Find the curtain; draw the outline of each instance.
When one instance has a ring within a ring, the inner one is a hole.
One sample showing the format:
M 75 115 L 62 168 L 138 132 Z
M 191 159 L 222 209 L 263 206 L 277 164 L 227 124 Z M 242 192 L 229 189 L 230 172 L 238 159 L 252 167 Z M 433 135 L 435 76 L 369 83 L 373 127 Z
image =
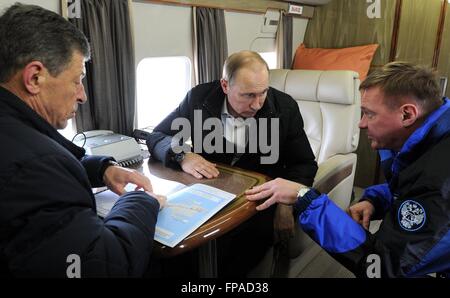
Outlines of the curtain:
M 277 68 L 290 69 L 292 65 L 292 58 L 293 36 L 293 21 L 292 16 L 286 15 L 282 12 L 280 12 L 280 19 L 276 37 L 277 66 Z
M 442 41 L 438 63 L 438 70 L 440 75 L 448 78 L 450 75 L 450 55 L 447 53 L 450 53 L 450 5 L 448 5 L 446 11 L 444 26 L 442 36 Z M 450 86 L 447 86 L 445 96 L 450 97 Z
M 135 70 L 134 53 L 128 0 L 81 0 L 81 19 L 70 19 L 87 37 L 91 46 L 91 61 L 86 64 L 86 70 L 87 74 L 84 83 L 89 101 L 80 107 L 76 117 L 77 128 L 78 132 L 95 129 L 106 129 L 127 135 L 132 135 L 135 110 Z
M 326 5 L 316 7 L 313 19 L 309 20 L 305 34 L 304 42 L 307 47 L 334 48 L 341 48 L 376 43 L 380 45 L 375 54 L 372 65 L 383 65 L 389 61 L 389 58 L 394 20 L 396 1 L 392 0 L 381 0 L 381 18 L 374 18 L 372 19 L 367 16 L 368 2 L 359 0 L 341 0 L 337 1 L 332 1 Z
M 402 5 L 399 28 L 398 37 L 397 50 L 395 60 L 406 61 L 423 65 L 432 66 L 435 47 L 436 38 L 439 25 L 439 18 L 442 1 L 416 0 L 403 0 Z
M 193 19 L 194 25 L 194 65 L 196 77 L 196 84 L 204 83 L 219 79 L 222 77 L 222 70 L 223 64 L 228 55 L 225 21 L 224 15 L 224 11 L 220 9 L 198 7 L 194 7 Z
M 293 46 L 293 17 L 288 15 L 285 15 L 283 19 L 284 33 L 283 37 L 284 45 L 284 47 L 283 68 L 288 69 L 290 69 L 292 65 L 292 60 L 293 54 L 292 56 Z

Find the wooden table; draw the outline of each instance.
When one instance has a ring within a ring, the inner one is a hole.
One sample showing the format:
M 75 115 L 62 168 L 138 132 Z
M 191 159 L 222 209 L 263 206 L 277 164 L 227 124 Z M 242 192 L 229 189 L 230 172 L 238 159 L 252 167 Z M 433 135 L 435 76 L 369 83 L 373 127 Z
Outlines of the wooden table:
M 191 234 L 176 246 L 172 248 L 161 244 L 155 241 L 153 250 L 156 256 L 164 258 L 175 256 L 196 248 L 199 248 L 199 257 L 200 273 L 201 277 L 212 277 L 217 276 L 217 265 L 215 244 L 215 239 L 238 226 L 256 213 L 256 209 L 257 203 L 248 201 L 244 195 L 245 190 L 270 180 L 270 178 L 264 175 L 255 172 L 219 164 L 218 167 L 220 173 L 218 177 L 213 179 L 197 179 L 190 175 L 181 171 L 164 167 L 162 163 L 150 160 L 145 160 L 140 170 L 145 174 L 150 173 L 160 178 L 176 181 L 188 185 L 196 183 L 201 183 L 215 187 L 226 191 L 235 194 L 236 198 L 228 205 Z

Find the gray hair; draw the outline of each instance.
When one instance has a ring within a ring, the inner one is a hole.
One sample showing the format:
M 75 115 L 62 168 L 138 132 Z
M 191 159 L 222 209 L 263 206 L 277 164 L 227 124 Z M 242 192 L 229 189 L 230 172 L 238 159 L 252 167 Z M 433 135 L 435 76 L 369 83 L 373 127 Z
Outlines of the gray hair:
M 226 79 L 231 85 L 238 70 L 246 67 L 263 66 L 269 71 L 269 68 L 266 62 L 258 53 L 251 51 L 240 51 L 229 56 L 224 62 L 222 79 Z
M 7 9 L 0 17 L 0 83 L 4 83 L 11 79 L 15 72 L 24 67 L 31 61 L 41 61 L 49 71 L 52 76 L 56 76 L 64 70 L 70 62 L 74 52 L 77 51 L 87 59 L 90 59 L 90 48 L 86 36 L 73 25 L 58 14 L 34 5 L 25 5 L 17 3 Z

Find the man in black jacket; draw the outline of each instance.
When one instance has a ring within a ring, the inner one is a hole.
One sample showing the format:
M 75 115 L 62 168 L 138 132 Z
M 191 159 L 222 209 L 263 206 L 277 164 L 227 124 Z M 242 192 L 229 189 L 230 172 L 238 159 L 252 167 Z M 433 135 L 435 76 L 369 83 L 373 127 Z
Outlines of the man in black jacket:
M 75 114 L 78 106 L 87 100 L 82 81 L 86 71 L 84 65 L 89 56 L 89 47 L 86 37 L 71 24 L 58 15 L 37 6 L 14 4 L 0 18 L 0 137 L 2 144 L 0 151 L 0 275 L 23 277 L 100 277 L 141 276 L 147 269 L 152 246 L 156 218 L 165 198 L 153 195 L 150 180 L 137 172 L 116 166 L 112 157 L 86 156 L 84 149 L 76 146 L 60 135 L 56 129 L 62 129 Z M 97 216 L 94 198 L 91 188 L 106 185 L 118 194 L 123 194 L 106 218 L 102 219 Z M 129 182 L 144 190 L 125 193 L 124 187 Z
M 297 103 L 289 95 L 269 87 L 269 74 L 267 64 L 256 52 L 243 51 L 231 55 L 225 60 L 222 79 L 194 87 L 177 108 L 156 127 L 147 142 L 152 157 L 163 162 L 166 166 L 177 167 L 197 178 L 214 178 L 220 175 L 214 162 L 218 162 L 263 173 L 273 178 L 282 177 L 307 185 L 312 185 L 317 169 L 315 158 L 303 128 L 303 121 Z M 256 216 L 228 235 L 225 239 L 232 239 L 219 248 L 219 264 L 223 262 L 224 276 L 238 276 L 245 275 L 249 269 L 257 263 L 272 242 L 274 208 L 268 212 Z M 291 209 L 282 207 L 277 212 L 277 226 L 291 234 L 294 223 Z M 188 137 L 192 138 L 193 149 L 184 144 Z M 220 255 L 220 251 L 227 251 L 227 256 Z M 185 152 L 180 152 L 182 146 Z M 229 270 L 224 269 L 225 265 Z

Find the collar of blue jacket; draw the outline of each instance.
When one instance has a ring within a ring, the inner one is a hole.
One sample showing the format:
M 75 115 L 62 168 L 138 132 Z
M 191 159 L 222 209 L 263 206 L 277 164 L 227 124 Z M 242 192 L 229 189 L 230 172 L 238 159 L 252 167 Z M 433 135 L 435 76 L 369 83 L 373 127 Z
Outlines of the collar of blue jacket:
M 450 100 L 444 97 L 444 101 L 441 107 L 433 112 L 427 117 L 422 125 L 408 138 L 399 152 L 392 150 L 379 150 L 380 157 L 382 162 L 390 159 L 394 159 L 392 166 L 393 173 L 397 173 L 407 166 L 412 158 L 418 154 L 422 154 L 424 152 L 419 152 L 423 146 L 419 145 L 426 143 L 425 148 L 429 148 L 434 144 L 438 142 L 450 132 Z

